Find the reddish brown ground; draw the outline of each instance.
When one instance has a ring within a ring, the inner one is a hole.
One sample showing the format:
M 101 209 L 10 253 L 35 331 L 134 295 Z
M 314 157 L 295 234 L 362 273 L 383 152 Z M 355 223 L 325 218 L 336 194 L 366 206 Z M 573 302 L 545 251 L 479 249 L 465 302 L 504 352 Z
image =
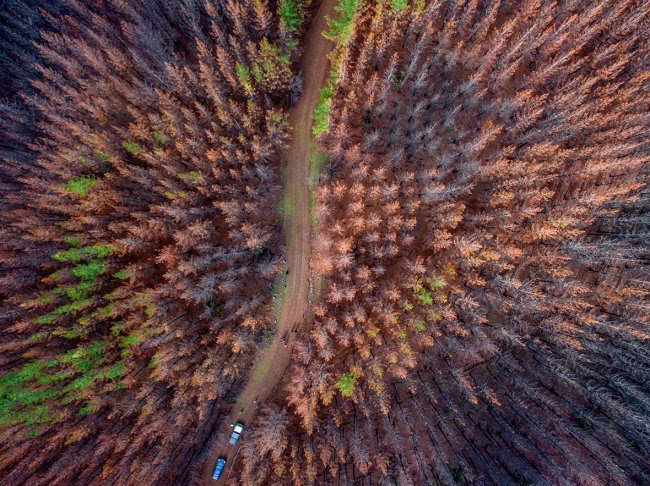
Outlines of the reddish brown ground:
M 228 424 L 242 421 L 248 428 L 252 425 L 259 405 L 269 397 L 283 376 L 289 363 L 294 336 L 290 331 L 295 324 L 301 324 L 308 307 L 311 222 L 308 190 L 312 117 L 318 98 L 319 91 L 325 80 L 328 66 L 327 56 L 333 44 L 321 35 L 327 26 L 325 17 L 334 15 L 335 0 L 323 0 L 305 38 L 305 45 L 301 67 L 304 88 L 300 101 L 290 112 L 290 120 L 293 130 L 291 143 L 286 153 L 287 165 L 286 196 L 288 200 L 285 223 L 288 245 L 288 262 L 289 274 L 275 339 L 259 358 L 250 381 L 237 400 Z M 234 466 L 239 448 L 245 439 L 245 435 L 235 446 L 229 446 L 230 426 L 219 432 L 221 436 L 209 458 L 205 472 L 205 484 L 223 484 Z M 226 467 L 220 482 L 211 481 L 211 475 L 218 457 L 227 457 Z M 289 333 L 288 347 L 284 346 L 280 338 Z M 257 398 L 258 404 L 252 402 Z

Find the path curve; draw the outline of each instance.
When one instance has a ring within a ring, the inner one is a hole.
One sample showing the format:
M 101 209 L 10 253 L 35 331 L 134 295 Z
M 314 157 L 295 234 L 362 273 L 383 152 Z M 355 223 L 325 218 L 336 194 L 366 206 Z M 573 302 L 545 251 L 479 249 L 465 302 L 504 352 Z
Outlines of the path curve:
M 311 234 L 311 221 L 308 182 L 310 159 L 311 132 L 313 111 L 317 103 L 320 88 L 324 85 L 328 67 L 327 55 L 334 45 L 320 34 L 327 28 L 326 16 L 334 17 L 334 6 L 338 0 L 323 0 L 306 36 L 301 65 L 303 77 L 303 91 L 299 101 L 290 111 L 289 120 L 292 127 L 292 138 L 285 155 L 287 162 L 286 195 L 290 209 L 285 216 L 285 232 L 288 244 L 288 261 L 289 275 L 275 338 L 272 343 L 257 360 L 252 377 L 238 398 L 227 424 L 241 421 L 249 428 L 259 408 L 252 402 L 257 398 L 258 404 L 263 403 L 270 395 L 283 376 L 289 364 L 294 338 L 290 331 L 294 324 L 301 322 L 308 309 L 310 242 Z M 224 483 L 234 465 L 239 448 L 246 435 L 234 447 L 227 444 L 231 429 L 227 426 L 218 431 L 220 438 L 214 449 L 209 455 L 204 476 L 204 484 L 217 486 Z M 218 457 L 227 457 L 227 463 L 221 479 L 216 482 L 211 480 L 212 471 Z M 279 341 L 286 332 L 290 337 L 287 348 Z

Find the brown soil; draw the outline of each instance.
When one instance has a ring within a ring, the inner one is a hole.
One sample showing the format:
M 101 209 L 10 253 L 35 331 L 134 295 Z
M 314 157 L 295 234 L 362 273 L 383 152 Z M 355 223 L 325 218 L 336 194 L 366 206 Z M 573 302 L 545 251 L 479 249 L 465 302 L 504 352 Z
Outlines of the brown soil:
M 308 190 L 312 118 L 313 111 L 318 100 L 319 91 L 325 80 L 328 66 L 327 55 L 332 47 L 332 42 L 320 35 L 327 27 L 325 16 L 333 16 L 336 0 L 323 0 L 305 38 L 305 45 L 301 67 L 303 78 L 303 93 L 298 103 L 291 109 L 289 117 L 293 130 L 291 143 L 286 153 L 287 165 L 286 196 L 288 200 L 285 227 L 288 243 L 288 269 L 287 286 L 274 340 L 258 359 L 250 381 L 238 398 L 227 425 L 241 420 L 248 428 L 252 425 L 259 406 L 269 397 L 287 369 L 295 336 L 291 331 L 294 325 L 301 326 L 308 307 L 311 222 Z M 227 426 L 220 433 L 220 438 L 206 465 L 205 484 L 224 484 L 235 464 L 238 451 L 246 436 L 246 429 L 241 440 L 234 446 L 228 445 L 231 427 Z M 227 463 L 221 479 L 217 483 L 211 480 L 212 471 L 218 457 L 227 457 Z M 288 335 L 288 346 L 284 346 L 281 340 L 284 334 Z

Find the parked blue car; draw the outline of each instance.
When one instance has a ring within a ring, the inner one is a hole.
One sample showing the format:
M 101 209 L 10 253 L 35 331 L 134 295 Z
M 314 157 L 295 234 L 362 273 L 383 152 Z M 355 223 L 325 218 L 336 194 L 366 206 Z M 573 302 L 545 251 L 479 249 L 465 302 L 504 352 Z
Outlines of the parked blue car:
M 224 458 L 219 458 L 216 463 L 214 471 L 212 477 L 213 480 L 218 480 L 220 477 L 225 467 L 226 461 Z

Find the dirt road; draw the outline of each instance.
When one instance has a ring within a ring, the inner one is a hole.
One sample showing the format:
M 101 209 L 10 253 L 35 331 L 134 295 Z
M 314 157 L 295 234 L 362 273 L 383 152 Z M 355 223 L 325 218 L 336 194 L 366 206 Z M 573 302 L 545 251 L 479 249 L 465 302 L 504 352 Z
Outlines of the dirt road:
M 321 34 L 327 27 L 325 16 L 335 17 L 334 6 L 338 0 L 323 0 L 306 36 L 301 69 L 303 76 L 303 93 L 298 103 L 291 109 L 289 119 L 293 128 L 291 143 L 285 155 L 287 162 L 286 196 L 290 210 L 285 216 L 285 228 L 288 244 L 288 264 L 289 272 L 286 290 L 274 341 L 258 359 L 252 377 L 238 399 L 228 423 L 242 422 L 249 428 L 252 424 L 259 407 L 252 402 L 257 398 L 259 404 L 263 403 L 270 395 L 284 374 L 289 363 L 294 336 L 290 331 L 294 324 L 300 323 L 308 308 L 310 240 L 311 226 L 308 181 L 310 158 L 312 115 L 318 99 L 319 90 L 324 84 L 328 67 L 327 55 L 332 47 L 332 42 L 325 39 Z M 205 473 L 205 484 L 224 484 L 234 465 L 238 451 L 246 436 L 234 446 L 227 444 L 231 428 L 227 426 L 219 431 L 220 439 L 214 451 L 210 454 Z M 212 471 L 218 457 L 227 457 L 227 463 L 221 479 L 217 482 L 211 480 Z M 286 333 L 290 334 L 287 348 L 282 344 L 281 338 Z

